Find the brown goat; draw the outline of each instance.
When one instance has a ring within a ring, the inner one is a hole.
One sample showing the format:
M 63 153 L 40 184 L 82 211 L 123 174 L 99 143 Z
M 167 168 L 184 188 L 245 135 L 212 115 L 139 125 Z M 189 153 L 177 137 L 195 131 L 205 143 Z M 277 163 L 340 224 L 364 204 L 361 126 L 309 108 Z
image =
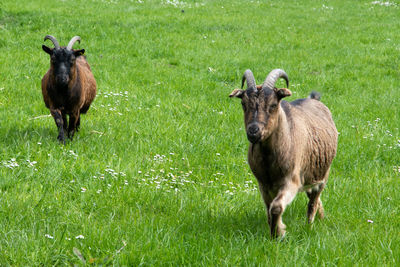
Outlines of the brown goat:
M 89 108 L 96 95 L 96 82 L 84 55 L 85 49 L 76 50 L 71 48 L 76 41 L 81 41 L 79 36 L 73 37 L 66 47 L 60 47 L 58 41 L 52 36 L 48 35 L 44 38 L 44 42 L 48 39 L 52 41 L 55 47 L 51 48 L 44 45 L 42 47 L 45 52 L 50 55 L 50 68 L 42 79 L 42 92 L 44 101 L 47 108 L 49 108 L 52 115 L 58 128 L 59 133 L 57 139 L 61 142 L 65 143 L 64 131 L 67 131 L 68 137 L 72 140 L 75 130 L 78 131 L 80 124 L 80 114 L 85 114 Z M 69 115 L 69 125 L 68 123 L 66 115 Z
M 309 224 L 313 222 L 317 210 L 323 218 L 324 212 L 320 195 L 327 181 L 331 163 L 336 154 L 338 134 L 329 109 L 319 101 L 319 94 L 313 93 L 306 99 L 299 99 L 292 102 L 281 101 L 281 99 L 291 95 L 290 89 L 276 89 L 275 84 L 279 78 L 284 78 L 288 88 L 289 82 L 287 74 L 283 70 L 275 69 L 268 75 L 262 86 L 257 86 L 252 72 L 248 70 L 244 73 L 242 81 L 242 89 L 245 79 L 248 85 L 246 90 L 235 89 L 229 97 L 237 97 L 242 99 L 247 137 L 250 142 L 248 153 L 248 162 L 253 173 L 257 179 L 262 197 L 266 206 L 268 220 L 272 237 L 284 236 L 286 227 L 282 222 L 282 215 L 287 205 L 291 203 L 298 192 L 305 190 L 309 199 L 307 215 Z

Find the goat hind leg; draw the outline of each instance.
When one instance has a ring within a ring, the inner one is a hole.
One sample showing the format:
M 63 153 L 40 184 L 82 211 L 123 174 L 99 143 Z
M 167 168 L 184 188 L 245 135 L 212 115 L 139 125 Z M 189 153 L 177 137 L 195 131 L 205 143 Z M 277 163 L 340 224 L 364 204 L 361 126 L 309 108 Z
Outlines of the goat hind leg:
M 79 114 L 78 119 L 76 125 L 76 130 L 78 133 L 80 126 L 80 116 Z
M 307 213 L 308 223 L 313 223 L 317 210 L 321 219 L 324 217 L 324 211 L 323 207 L 322 202 L 320 199 L 320 196 L 325 186 L 325 183 L 322 183 L 307 191 L 307 195 L 309 199 L 308 208 Z

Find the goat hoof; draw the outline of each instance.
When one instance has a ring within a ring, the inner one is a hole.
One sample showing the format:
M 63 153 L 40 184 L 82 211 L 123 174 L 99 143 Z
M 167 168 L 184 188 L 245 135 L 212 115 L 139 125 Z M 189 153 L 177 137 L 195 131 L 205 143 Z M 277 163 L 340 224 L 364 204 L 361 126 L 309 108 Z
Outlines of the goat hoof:
M 62 136 L 63 137 L 59 136 L 57 138 L 59 142 L 65 145 L 65 138 Z
M 282 224 L 276 228 L 276 230 L 271 232 L 272 237 L 276 238 L 281 239 L 286 235 L 286 225 Z
M 74 135 L 74 131 L 70 131 L 69 133 L 68 131 L 68 137 L 71 141 L 72 140 Z
M 281 240 L 286 236 L 286 230 L 284 229 L 277 229 L 275 233 L 273 235 L 274 238 Z

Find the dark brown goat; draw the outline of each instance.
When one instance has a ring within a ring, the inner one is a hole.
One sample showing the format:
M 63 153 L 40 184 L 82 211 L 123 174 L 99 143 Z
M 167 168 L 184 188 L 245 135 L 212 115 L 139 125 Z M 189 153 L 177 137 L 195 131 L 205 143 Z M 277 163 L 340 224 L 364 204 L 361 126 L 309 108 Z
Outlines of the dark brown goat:
M 44 45 L 42 47 L 45 52 L 50 55 L 50 68 L 42 79 L 42 91 L 43 97 L 46 107 L 50 109 L 51 114 L 54 119 L 59 131 L 57 139 L 61 142 L 65 143 L 64 131 L 67 131 L 69 139 L 72 139 L 75 132 L 79 130 L 80 122 L 80 114 L 85 114 L 89 108 L 96 95 L 96 82 L 84 55 L 85 49 L 76 50 L 71 48 L 77 40 L 80 42 L 80 36 L 73 37 L 66 47 L 60 47 L 59 43 L 53 36 L 47 35 L 44 40 L 51 40 L 55 47 L 51 48 Z M 68 123 L 66 115 L 69 115 L 69 125 Z
M 250 167 L 258 182 L 261 194 L 266 206 L 268 221 L 272 236 L 276 237 L 285 235 L 285 226 L 282 222 L 282 215 L 285 209 L 292 201 L 299 191 L 306 191 L 309 200 L 307 215 L 309 224 L 313 222 L 317 210 L 322 218 L 324 213 L 320 195 L 327 181 L 331 163 L 336 154 L 338 134 L 329 109 L 319 101 L 319 95 L 311 93 L 310 98 L 296 100 L 292 102 L 281 101 L 283 97 L 291 96 L 291 91 L 285 88 L 277 89 L 274 85 L 279 78 L 284 78 L 289 87 L 288 75 L 282 70 L 276 69 L 268 75 L 262 86 L 257 86 L 252 72 L 248 70 L 243 74 L 242 85 L 247 81 L 247 90 L 235 89 L 229 97 L 238 97 L 242 99 L 247 137 L 250 142 L 248 153 L 248 160 Z

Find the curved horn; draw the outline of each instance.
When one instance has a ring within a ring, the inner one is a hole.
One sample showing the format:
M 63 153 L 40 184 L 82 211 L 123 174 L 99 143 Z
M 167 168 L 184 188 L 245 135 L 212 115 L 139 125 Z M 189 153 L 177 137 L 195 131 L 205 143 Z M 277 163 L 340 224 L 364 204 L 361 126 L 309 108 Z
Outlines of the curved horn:
M 247 85 L 247 89 L 256 90 L 256 82 L 253 74 L 251 70 L 247 69 L 244 73 L 242 79 L 242 87 L 241 85 L 242 89 L 245 81 L 246 79 Z
M 266 88 L 273 90 L 275 86 L 275 84 L 279 78 L 284 78 L 286 82 L 287 87 L 289 87 L 289 81 L 288 76 L 284 70 L 280 69 L 275 69 L 271 71 L 266 78 L 262 86 L 263 89 Z
M 78 36 L 74 36 L 76 37 L 73 37 L 70 41 L 67 46 L 67 50 L 71 50 L 72 48 L 72 47 L 77 40 L 80 44 L 81 38 Z
M 53 43 L 56 49 L 59 49 L 60 47 L 59 43 L 58 42 L 55 37 L 54 37 L 50 35 L 46 35 L 44 39 L 44 41 L 49 40 L 51 40 Z

